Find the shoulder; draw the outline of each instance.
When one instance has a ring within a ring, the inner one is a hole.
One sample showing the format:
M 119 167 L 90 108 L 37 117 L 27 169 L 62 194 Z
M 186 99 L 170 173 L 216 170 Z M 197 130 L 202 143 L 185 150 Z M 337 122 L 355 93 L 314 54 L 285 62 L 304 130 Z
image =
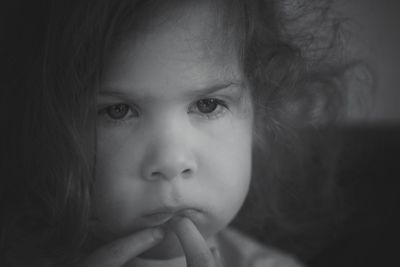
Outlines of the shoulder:
M 238 231 L 231 228 L 224 230 L 217 236 L 216 241 L 218 247 L 222 258 L 225 263 L 225 266 L 240 267 L 299 267 L 303 266 L 293 257 L 285 253 L 273 248 L 267 247 Z

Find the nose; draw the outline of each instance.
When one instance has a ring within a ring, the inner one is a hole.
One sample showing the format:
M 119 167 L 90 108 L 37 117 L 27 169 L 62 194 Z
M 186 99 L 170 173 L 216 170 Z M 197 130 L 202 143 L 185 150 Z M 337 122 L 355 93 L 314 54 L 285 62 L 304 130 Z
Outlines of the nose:
M 167 180 L 171 180 L 177 178 L 189 178 L 195 175 L 197 168 L 196 161 L 188 139 L 188 135 L 176 130 L 165 132 L 160 132 L 152 139 L 147 148 L 147 153 L 142 164 L 141 176 L 145 179 L 151 181 L 162 179 Z

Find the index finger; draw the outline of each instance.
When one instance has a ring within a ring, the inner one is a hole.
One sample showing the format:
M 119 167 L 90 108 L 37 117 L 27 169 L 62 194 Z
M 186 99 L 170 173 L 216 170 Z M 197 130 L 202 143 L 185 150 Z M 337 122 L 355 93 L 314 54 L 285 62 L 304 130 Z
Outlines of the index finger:
M 132 258 L 135 257 L 158 243 L 163 237 L 163 233 L 160 229 L 154 228 L 156 229 L 147 229 L 142 231 L 120 239 L 114 241 L 98 249 L 94 252 L 82 260 L 78 265 L 80 267 L 93 267 L 91 266 L 100 267 L 120 267 Z
M 188 218 L 182 217 L 175 222 L 173 227 L 178 238 L 181 244 L 184 251 L 186 257 L 187 267 L 217 267 L 214 257 L 209 248 L 208 245 L 199 231 L 192 221 Z

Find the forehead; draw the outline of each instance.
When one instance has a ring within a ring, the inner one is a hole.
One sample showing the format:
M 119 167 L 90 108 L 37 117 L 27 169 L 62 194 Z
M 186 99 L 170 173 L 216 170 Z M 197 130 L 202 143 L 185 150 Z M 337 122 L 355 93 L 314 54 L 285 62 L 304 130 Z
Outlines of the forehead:
M 170 83 L 176 85 L 178 79 L 181 87 L 200 87 L 221 79 L 241 79 L 241 72 L 234 44 L 228 47 L 223 45 L 226 36 L 218 23 L 213 6 L 203 1 L 195 2 L 188 1 L 185 5 L 178 8 L 171 8 L 163 14 L 154 18 L 139 32 L 128 34 L 109 57 L 106 66 L 104 82 L 109 83 L 119 83 L 119 87 L 125 85 L 120 83 L 130 84 L 134 83 L 137 87 L 142 88 L 165 86 Z

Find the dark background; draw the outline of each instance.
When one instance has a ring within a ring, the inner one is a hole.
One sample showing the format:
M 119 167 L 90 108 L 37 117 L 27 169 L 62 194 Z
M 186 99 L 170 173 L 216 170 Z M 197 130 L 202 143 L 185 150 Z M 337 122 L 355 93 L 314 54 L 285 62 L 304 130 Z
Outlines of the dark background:
M 344 150 L 341 159 L 341 164 L 339 174 L 340 183 L 347 199 L 347 205 L 350 205 L 352 210 L 343 224 L 344 232 L 339 235 L 337 239 L 328 244 L 316 256 L 306 261 L 312 266 L 400 266 L 400 260 L 398 255 L 400 231 L 399 232 L 400 177 L 400 127 L 395 124 L 365 125 L 351 126 L 341 128 L 344 138 Z

